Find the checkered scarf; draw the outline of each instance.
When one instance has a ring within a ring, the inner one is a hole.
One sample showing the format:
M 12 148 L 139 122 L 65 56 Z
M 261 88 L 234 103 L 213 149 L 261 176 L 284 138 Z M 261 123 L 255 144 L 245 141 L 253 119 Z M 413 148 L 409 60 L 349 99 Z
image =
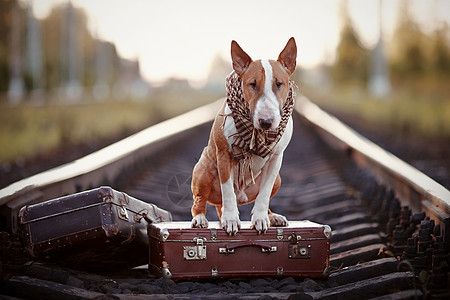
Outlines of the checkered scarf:
M 290 79 L 289 84 L 289 90 L 287 99 L 282 109 L 282 117 L 279 126 L 274 130 L 264 130 L 254 128 L 252 118 L 248 107 L 243 95 L 241 78 L 234 71 L 226 78 L 226 83 L 227 103 L 232 112 L 231 115 L 234 120 L 236 128 L 238 132 L 236 140 L 232 145 L 234 158 L 238 161 L 244 159 L 247 154 L 254 154 L 264 158 L 271 152 L 280 139 L 285 129 L 294 107 L 295 101 L 295 94 L 292 88 L 296 85 Z
M 270 153 L 279 141 L 285 130 L 288 121 L 293 112 L 295 101 L 295 94 L 294 90 L 295 84 L 292 80 L 289 80 L 289 92 L 285 103 L 282 108 L 282 115 L 280 125 L 274 130 L 267 130 L 257 129 L 253 126 L 253 122 L 249 108 L 243 96 L 242 85 L 242 79 L 233 71 L 226 79 L 226 87 L 227 103 L 230 109 L 237 130 L 236 139 L 232 145 L 233 157 L 239 162 L 240 170 L 239 174 L 242 179 L 245 169 L 249 168 L 253 180 L 253 175 L 251 171 L 251 157 L 253 154 L 264 158 Z

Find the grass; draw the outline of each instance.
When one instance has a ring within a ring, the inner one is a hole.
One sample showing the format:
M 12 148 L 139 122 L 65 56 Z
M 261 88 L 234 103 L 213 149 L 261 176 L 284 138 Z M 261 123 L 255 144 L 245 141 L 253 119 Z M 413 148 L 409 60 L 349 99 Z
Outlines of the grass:
M 6 105 L 0 106 L 0 164 L 20 158 L 26 159 L 62 146 L 66 146 L 97 139 L 110 138 L 125 133 L 138 131 L 148 126 L 215 100 L 223 95 L 194 90 L 175 90 L 157 89 L 144 101 L 107 101 L 100 103 L 91 100 L 75 105 L 54 104 L 42 106 L 34 106 L 26 104 L 11 107 Z M 416 82 L 401 86 L 397 85 L 388 99 L 378 100 L 371 97 L 362 86 L 354 85 L 335 87 L 327 91 L 302 85 L 299 91 L 323 107 L 333 111 L 357 116 L 364 120 L 366 126 L 385 131 L 394 131 L 401 134 L 413 135 L 422 138 L 441 138 L 450 139 L 450 87 L 433 81 L 432 83 Z
M 363 87 L 358 85 L 350 85 L 333 88 L 325 92 L 302 86 L 301 91 L 312 100 L 327 109 L 337 112 L 353 115 L 358 117 L 365 121 L 365 125 L 384 131 L 394 131 L 402 135 L 413 136 L 426 139 L 442 138 L 445 139 L 450 139 L 450 88 L 445 85 L 425 85 L 421 82 L 417 83 L 412 82 L 408 85 L 396 85 L 388 98 L 384 99 L 376 99 L 371 97 Z
M 75 145 L 81 142 L 87 142 L 91 140 L 109 138 L 125 133 L 138 131 L 150 125 L 192 109 L 197 106 L 216 100 L 220 96 L 195 90 L 179 91 L 173 91 L 160 89 L 152 93 L 148 99 L 139 101 L 128 100 L 124 101 L 117 101 L 109 100 L 100 103 L 92 101 L 71 105 L 55 104 L 39 106 L 27 104 L 22 104 L 15 106 L 0 105 L 0 164 L 20 158 L 26 159 L 62 146 Z

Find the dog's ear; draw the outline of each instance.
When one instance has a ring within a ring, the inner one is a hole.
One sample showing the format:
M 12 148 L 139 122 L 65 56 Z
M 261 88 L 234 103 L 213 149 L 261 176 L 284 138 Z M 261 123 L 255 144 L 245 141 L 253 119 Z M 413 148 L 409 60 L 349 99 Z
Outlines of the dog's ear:
M 297 52 L 297 48 L 295 40 L 292 36 L 287 43 L 285 47 L 279 55 L 278 60 L 287 71 L 290 75 L 295 71 L 296 63 Z
M 238 75 L 240 76 L 245 72 L 252 61 L 252 60 L 248 54 L 241 48 L 237 42 L 233 40 L 231 43 L 231 55 L 233 66 L 233 68 Z

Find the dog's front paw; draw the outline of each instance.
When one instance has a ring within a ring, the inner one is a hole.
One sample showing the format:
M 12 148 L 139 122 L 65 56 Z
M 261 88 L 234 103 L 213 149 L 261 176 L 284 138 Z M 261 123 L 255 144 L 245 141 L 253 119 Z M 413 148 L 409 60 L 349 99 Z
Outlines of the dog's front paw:
M 256 211 L 252 213 L 251 224 L 252 228 L 254 228 L 258 233 L 259 234 L 263 233 L 263 234 L 267 231 L 270 226 L 270 222 L 267 210 L 260 212 Z
M 236 209 L 235 211 L 224 211 L 221 217 L 221 223 L 222 227 L 230 236 L 232 235 L 236 235 L 240 228 L 241 224 L 239 217 L 239 213 Z
M 191 226 L 193 227 L 191 228 L 208 228 L 208 221 L 203 213 L 196 215 L 192 220 Z
M 280 226 L 283 227 L 288 225 L 288 222 L 286 217 L 282 215 L 274 213 L 269 213 L 268 216 L 270 221 L 270 225 L 276 227 L 276 226 Z

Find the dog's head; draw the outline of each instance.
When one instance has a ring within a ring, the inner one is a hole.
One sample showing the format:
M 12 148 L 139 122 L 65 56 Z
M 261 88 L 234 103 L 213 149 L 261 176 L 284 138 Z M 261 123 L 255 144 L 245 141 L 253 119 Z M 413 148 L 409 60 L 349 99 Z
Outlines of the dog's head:
M 252 115 L 254 127 L 258 129 L 269 130 L 276 129 L 280 123 L 281 119 L 281 110 L 287 98 L 289 90 L 289 77 L 295 71 L 296 63 L 297 49 L 295 40 L 292 36 L 280 54 L 277 60 L 259 60 L 253 61 L 247 53 L 241 48 L 237 42 L 233 40 L 231 44 L 231 53 L 233 68 L 242 80 L 242 85 L 244 98 L 248 105 Z

